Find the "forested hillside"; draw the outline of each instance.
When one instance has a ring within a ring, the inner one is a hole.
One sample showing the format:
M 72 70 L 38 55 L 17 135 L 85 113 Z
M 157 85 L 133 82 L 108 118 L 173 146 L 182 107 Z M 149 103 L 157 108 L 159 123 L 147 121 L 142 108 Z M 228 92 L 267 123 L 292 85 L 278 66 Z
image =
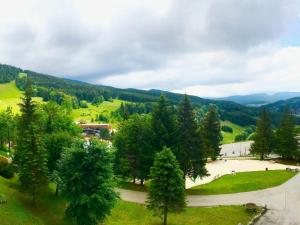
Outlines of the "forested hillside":
M 184 95 L 165 91 L 153 90 L 122 89 L 106 86 L 98 85 L 94 85 L 82 82 L 59 78 L 52 76 L 18 68 L 12 66 L 0 64 L 0 83 L 6 83 L 15 79 L 17 85 L 20 89 L 24 89 L 24 77 L 19 76 L 20 73 L 26 73 L 32 80 L 36 88 L 36 96 L 41 97 L 46 101 L 52 99 L 61 104 L 63 94 L 67 94 L 73 97 L 72 98 L 73 106 L 76 107 L 81 101 L 94 102 L 98 100 L 99 96 L 103 96 L 104 100 L 117 99 L 131 102 L 152 104 L 162 93 L 175 105 L 177 105 Z M 259 111 L 257 108 L 247 107 L 241 105 L 233 102 L 217 100 L 209 100 L 194 96 L 190 96 L 191 103 L 197 108 L 205 111 L 210 104 L 215 104 L 219 109 L 222 120 L 227 120 L 242 126 L 250 125 L 254 125 Z

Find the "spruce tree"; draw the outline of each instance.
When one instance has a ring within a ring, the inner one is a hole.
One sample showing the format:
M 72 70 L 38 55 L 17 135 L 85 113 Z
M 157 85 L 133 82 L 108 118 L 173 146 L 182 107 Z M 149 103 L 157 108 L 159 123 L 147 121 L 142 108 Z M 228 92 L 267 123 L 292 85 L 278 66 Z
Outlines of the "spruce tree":
M 206 157 L 210 157 L 212 160 L 216 160 L 219 155 L 221 150 L 220 145 L 222 140 L 221 129 L 219 113 L 215 105 L 210 105 L 204 119 L 203 119 L 200 130 L 200 135 L 203 142 L 204 150 L 205 148 Z
M 114 145 L 116 148 L 115 170 L 117 174 L 123 177 L 128 177 L 133 178 L 134 184 L 136 179 L 140 179 L 142 185 L 144 180 L 148 178 L 150 173 L 150 167 L 152 166 L 154 157 L 154 150 L 152 144 L 152 138 L 153 136 L 151 126 L 151 121 L 148 115 L 140 115 L 136 114 L 131 116 L 128 120 L 123 121 L 120 125 L 118 132 L 114 135 Z
M 269 114 L 267 110 L 264 108 L 261 113 L 260 117 L 257 122 L 256 132 L 255 133 L 254 138 L 254 142 L 251 147 L 251 152 L 255 154 L 259 154 L 260 155 L 260 159 L 263 160 L 264 159 L 266 155 L 270 154 L 272 152 L 272 148 L 274 144 L 274 137 L 271 125 L 271 119 Z
M 179 165 L 177 161 L 175 156 L 169 148 L 164 148 L 161 152 L 157 153 L 155 159 L 154 164 L 151 168 L 151 179 L 148 196 L 147 207 L 152 210 L 157 214 L 164 217 L 163 224 L 166 225 L 167 223 L 167 216 L 169 212 L 173 212 L 177 213 L 182 211 L 186 207 L 185 182 L 184 177 Z
M 298 154 L 298 141 L 296 137 L 297 135 L 295 129 L 295 119 L 293 115 L 290 110 L 286 108 L 283 114 L 283 117 L 280 125 L 277 131 L 276 132 L 276 153 L 280 155 L 283 158 L 288 160 L 292 160 L 297 158 Z
M 95 140 L 91 140 L 89 145 L 88 145 L 81 141 L 76 142 L 73 146 L 64 152 L 59 162 L 59 170 L 62 181 L 62 192 L 68 203 L 65 215 L 79 225 L 96 225 L 103 222 L 114 206 L 117 199 L 117 194 L 115 191 L 115 185 L 113 181 L 112 156 L 105 144 Z
M 20 117 L 18 127 L 17 145 L 15 155 L 15 161 L 19 170 L 19 178 L 21 185 L 22 190 L 30 192 L 32 196 L 32 201 L 35 206 L 36 202 L 36 196 L 39 189 L 43 186 L 47 184 L 47 177 L 48 173 L 47 166 L 47 154 L 45 149 L 43 140 L 41 136 L 41 129 L 39 121 L 40 118 L 36 112 L 36 104 L 32 101 L 33 91 L 30 81 L 27 80 L 25 92 L 24 96 L 20 105 L 21 116 Z
M 206 162 L 205 158 L 202 144 L 198 134 L 198 128 L 195 117 L 192 105 L 191 104 L 187 95 L 185 95 L 179 107 L 177 117 L 178 122 L 177 131 L 177 148 L 175 148 L 176 156 L 181 168 L 184 173 L 184 177 L 187 175 L 195 180 L 199 175 L 201 177 L 207 174 L 205 167 Z
M 152 117 L 152 128 L 154 136 L 153 145 L 156 150 L 159 151 L 165 146 L 168 147 L 174 147 L 172 146 L 176 143 L 175 136 L 175 116 L 174 111 L 167 102 L 166 98 L 162 95 L 161 95 L 158 100 L 156 104 L 153 106 Z

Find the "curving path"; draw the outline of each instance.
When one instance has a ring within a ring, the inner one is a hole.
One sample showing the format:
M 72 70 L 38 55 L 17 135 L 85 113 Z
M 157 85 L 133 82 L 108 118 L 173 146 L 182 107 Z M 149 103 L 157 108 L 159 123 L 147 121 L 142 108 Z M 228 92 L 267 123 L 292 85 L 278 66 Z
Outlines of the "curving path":
M 253 202 L 257 204 L 266 205 L 270 210 L 258 221 L 257 225 L 300 225 L 300 174 L 298 174 L 282 185 L 272 188 L 256 191 L 232 194 L 214 195 L 197 195 L 187 196 L 188 204 L 189 207 L 198 206 L 205 206 L 228 205 L 240 205 L 249 202 Z M 147 193 L 120 189 L 119 190 L 121 198 L 126 201 L 144 204 L 147 198 Z

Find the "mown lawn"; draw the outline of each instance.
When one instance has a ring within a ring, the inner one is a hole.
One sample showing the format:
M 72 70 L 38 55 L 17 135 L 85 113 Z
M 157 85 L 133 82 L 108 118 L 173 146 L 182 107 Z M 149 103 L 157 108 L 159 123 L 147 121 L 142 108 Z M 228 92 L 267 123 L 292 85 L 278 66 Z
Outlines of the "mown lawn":
M 236 135 L 243 133 L 243 132 L 246 128 L 230 122 L 228 121 L 223 121 L 222 120 L 221 125 L 225 125 L 230 127 L 234 130 L 233 131 L 232 133 L 222 131 L 223 141 L 222 139 L 222 144 L 227 144 L 235 142 L 235 139 Z
M 282 170 L 271 170 L 269 171 L 262 171 L 244 172 L 236 173 L 236 175 L 225 175 L 209 183 L 197 186 L 187 190 L 188 194 L 197 195 L 204 195 L 223 194 L 245 192 L 257 190 L 264 189 L 276 186 L 282 184 L 297 174 L 298 173 Z
M 16 177 L 12 180 L 7 180 L 0 177 L 0 193 L 4 194 L 7 201 L 7 203 L 0 205 L 1 225 L 68 225 L 72 224 L 64 219 L 64 211 L 66 204 L 62 198 L 54 196 L 54 189 L 52 188 L 38 199 L 38 207 L 32 207 L 28 196 L 19 192 Z M 169 219 L 169 225 L 229 225 L 241 223 L 246 224 L 254 215 L 246 212 L 243 206 L 219 206 L 217 207 L 201 207 L 189 208 L 180 214 L 170 214 Z M 147 210 L 145 206 L 133 203 L 125 202 L 120 200 L 112 211 L 111 216 L 110 215 L 104 225 L 157 225 L 161 224 L 160 218 L 154 217 L 152 213 Z

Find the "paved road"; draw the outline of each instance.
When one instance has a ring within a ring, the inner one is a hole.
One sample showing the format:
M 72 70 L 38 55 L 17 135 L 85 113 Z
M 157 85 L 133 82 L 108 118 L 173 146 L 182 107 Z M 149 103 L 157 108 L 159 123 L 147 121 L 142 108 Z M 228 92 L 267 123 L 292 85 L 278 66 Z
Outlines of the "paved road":
M 294 177 L 284 184 L 280 186 L 264 190 L 241 193 L 233 194 L 216 195 L 196 196 L 187 196 L 188 206 L 204 206 L 227 205 L 239 205 L 244 204 L 248 202 L 254 202 L 257 204 L 265 205 L 266 204 L 269 209 L 265 216 L 261 218 L 257 225 L 300 225 L 300 173 Z M 139 203 L 145 203 L 147 197 L 146 193 L 126 190 L 120 189 L 121 198 L 127 201 Z

